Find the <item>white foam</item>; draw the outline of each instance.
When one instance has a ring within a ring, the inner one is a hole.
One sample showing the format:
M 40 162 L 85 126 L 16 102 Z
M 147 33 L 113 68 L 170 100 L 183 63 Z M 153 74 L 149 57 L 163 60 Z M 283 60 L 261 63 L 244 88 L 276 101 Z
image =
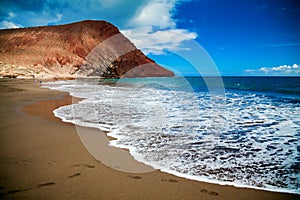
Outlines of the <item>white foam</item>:
M 293 170 L 292 165 L 299 162 L 299 153 L 297 149 L 300 129 L 300 120 L 299 105 L 275 102 L 267 97 L 251 94 L 227 93 L 225 98 L 213 98 L 205 92 L 197 93 L 169 90 L 162 90 L 149 87 L 113 87 L 106 85 L 98 85 L 98 82 L 86 82 L 81 81 L 66 81 L 46 84 L 48 88 L 69 92 L 74 96 L 87 99 L 76 104 L 62 107 L 54 111 L 55 115 L 65 121 L 84 126 L 98 128 L 106 131 L 110 131 L 109 135 L 118 139 L 110 142 L 113 146 L 129 149 L 134 158 L 157 169 L 185 178 L 213 183 L 284 192 L 300 193 L 299 187 L 300 177 L 299 172 Z M 226 107 L 221 103 L 226 99 Z

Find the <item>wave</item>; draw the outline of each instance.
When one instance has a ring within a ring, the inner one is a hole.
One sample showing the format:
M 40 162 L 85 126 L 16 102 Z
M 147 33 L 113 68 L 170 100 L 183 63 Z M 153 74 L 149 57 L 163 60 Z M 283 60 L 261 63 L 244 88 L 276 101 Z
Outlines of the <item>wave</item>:
M 287 102 L 279 103 L 270 97 L 251 93 L 228 92 L 222 96 L 213 96 L 205 91 L 198 90 L 198 92 L 184 91 L 181 83 L 171 83 L 169 78 L 167 87 L 157 87 L 158 83 L 154 84 L 149 79 L 140 84 L 133 81 L 129 84 L 124 85 L 110 84 L 101 84 L 97 81 L 78 80 L 49 83 L 44 87 L 69 92 L 72 96 L 86 99 L 76 104 L 60 107 L 54 111 L 55 115 L 63 120 L 79 125 L 97 128 L 108 131 L 110 136 L 117 138 L 110 143 L 114 146 L 128 149 L 135 159 L 162 171 L 190 179 L 223 184 L 277 191 L 300 193 L 299 188 L 300 177 L 299 172 L 300 157 L 299 152 L 300 116 L 300 104 Z M 166 79 L 157 79 L 157 81 L 166 81 Z

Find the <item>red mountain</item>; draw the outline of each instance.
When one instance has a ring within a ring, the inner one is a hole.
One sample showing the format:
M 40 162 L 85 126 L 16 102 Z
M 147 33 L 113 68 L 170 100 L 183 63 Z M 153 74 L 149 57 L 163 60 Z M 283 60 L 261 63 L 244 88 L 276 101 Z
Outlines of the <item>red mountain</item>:
M 154 61 L 147 57 L 139 50 L 113 25 L 105 21 L 93 21 L 89 20 L 63 25 L 13 29 L 0 30 L 0 75 L 12 77 L 20 77 L 53 78 L 51 77 L 64 78 L 89 77 L 91 76 L 111 78 L 130 77 L 151 77 L 174 76 L 174 73 L 158 65 Z

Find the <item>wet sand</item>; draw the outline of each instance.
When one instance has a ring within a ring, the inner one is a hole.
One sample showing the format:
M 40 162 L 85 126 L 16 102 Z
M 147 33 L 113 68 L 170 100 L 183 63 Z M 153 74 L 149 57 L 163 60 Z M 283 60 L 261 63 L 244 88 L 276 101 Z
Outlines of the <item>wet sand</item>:
M 0 79 L 0 86 L 0 164 L 0 191 L 1 199 L 133 199 L 240 199 L 298 199 L 299 195 L 288 194 L 218 185 L 189 180 L 157 171 L 152 171 L 145 173 L 132 173 L 116 170 L 125 166 L 131 168 L 137 165 L 144 170 L 143 166 L 131 159 L 129 153 L 123 150 L 107 148 L 108 139 L 103 132 L 96 129 L 80 127 L 79 132 L 73 124 L 64 123 L 53 115 L 53 109 L 72 103 L 72 98 L 65 93 L 41 88 L 30 80 L 8 80 Z M 109 157 L 121 156 L 119 162 L 110 167 L 98 161 L 88 152 L 101 157 L 102 162 L 110 162 Z M 100 149 L 98 143 L 87 150 L 83 142 L 89 143 L 100 138 L 103 142 Z M 78 132 L 87 133 L 90 137 L 80 139 Z M 106 160 L 102 158 L 106 155 Z

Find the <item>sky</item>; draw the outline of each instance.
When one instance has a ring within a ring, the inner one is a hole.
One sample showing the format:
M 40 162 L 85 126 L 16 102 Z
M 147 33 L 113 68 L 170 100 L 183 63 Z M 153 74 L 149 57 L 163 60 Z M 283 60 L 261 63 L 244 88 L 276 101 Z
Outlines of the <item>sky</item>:
M 88 19 L 109 21 L 113 24 L 139 48 L 148 56 L 163 66 L 172 70 L 178 75 L 244 75 L 269 75 L 300 76 L 300 1 L 296 0 L 85 0 L 0 0 L 0 29 L 64 24 Z

